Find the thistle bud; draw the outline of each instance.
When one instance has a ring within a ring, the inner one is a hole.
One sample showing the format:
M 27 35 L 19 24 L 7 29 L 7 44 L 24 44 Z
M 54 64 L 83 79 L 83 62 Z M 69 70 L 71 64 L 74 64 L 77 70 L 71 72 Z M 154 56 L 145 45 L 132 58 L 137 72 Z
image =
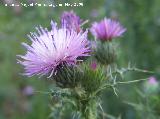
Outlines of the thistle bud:
M 95 57 L 99 63 L 100 62 L 102 64 L 106 65 L 114 63 L 116 59 L 116 55 L 114 47 L 112 44 L 112 42 L 98 42 L 97 47 L 95 50 Z
M 66 88 L 71 88 L 76 86 L 77 84 L 77 80 L 76 82 L 77 78 L 77 74 L 78 70 L 76 67 L 70 66 L 70 67 L 64 64 L 61 66 L 57 67 L 57 71 L 53 77 L 53 78 L 56 82 L 59 87 Z
M 90 67 L 91 66 L 87 64 L 82 66 L 83 72 L 80 72 L 79 77 L 80 85 L 83 87 L 87 94 L 91 94 L 96 92 L 97 90 L 101 89 L 101 87 L 104 83 L 105 76 L 104 75 L 103 68 L 98 66 L 97 65 L 96 63 L 96 68 L 94 70 Z

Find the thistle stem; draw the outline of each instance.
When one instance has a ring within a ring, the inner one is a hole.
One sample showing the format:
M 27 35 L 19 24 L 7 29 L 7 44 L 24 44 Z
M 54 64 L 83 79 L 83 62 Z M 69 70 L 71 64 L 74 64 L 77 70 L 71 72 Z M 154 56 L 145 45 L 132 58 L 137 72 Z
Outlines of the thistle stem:
M 83 105 L 82 106 L 81 112 L 82 114 L 82 119 L 97 119 L 97 104 L 95 100 L 96 99 L 93 99 L 86 101 L 87 103 Z

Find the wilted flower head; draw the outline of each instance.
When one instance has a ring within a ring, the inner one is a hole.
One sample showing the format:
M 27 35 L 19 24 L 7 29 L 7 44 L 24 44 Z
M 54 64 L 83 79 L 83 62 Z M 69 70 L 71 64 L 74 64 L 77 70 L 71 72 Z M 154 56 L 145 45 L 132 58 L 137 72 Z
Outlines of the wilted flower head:
M 77 32 L 80 32 L 81 31 L 81 27 L 80 26 L 82 21 L 79 16 L 78 16 L 72 11 L 68 12 L 63 12 L 63 14 L 61 16 L 61 24 L 63 28 L 66 28 L 70 30 L 73 29 Z
M 110 19 L 104 18 L 103 20 L 97 23 L 98 22 L 93 23 L 93 24 L 91 28 L 91 33 L 97 38 L 101 40 L 105 40 L 103 41 L 107 40 L 110 41 L 114 38 L 119 37 L 127 30 L 125 28 L 121 26 L 121 24 L 117 21 Z
M 89 56 L 90 49 L 89 45 L 89 41 L 87 39 L 87 31 L 83 33 L 81 32 L 78 33 L 73 30 L 69 30 L 65 28 L 61 28 L 59 29 L 57 28 L 55 23 L 51 22 L 52 29 L 49 32 L 48 30 L 41 27 L 37 28 L 38 34 L 34 33 L 30 34 L 29 36 L 32 43 L 30 46 L 25 43 L 22 44 L 27 48 L 27 53 L 23 56 L 24 55 L 20 55 L 18 56 L 22 59 L 17 61 L 25 67 L 25 75 L 29 76 L 36 75 L 44 75 L 50 73 L 52 73 L 50 75 L 51 77 L 54 72 L 58 71 L 58 68 L 64 64 L 69 66 L 73 66 L 76 64 L 77 60 L 78 57 Z

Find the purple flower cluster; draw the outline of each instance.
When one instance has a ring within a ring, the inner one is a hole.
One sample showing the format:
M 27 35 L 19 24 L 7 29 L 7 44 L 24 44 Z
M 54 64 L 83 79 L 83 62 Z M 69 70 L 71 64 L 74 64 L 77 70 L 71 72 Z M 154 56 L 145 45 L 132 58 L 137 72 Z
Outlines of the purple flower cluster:
M 91 32 L 96 38 L 101 40 L 104 41 L 110 41 L 114 38 L 119 37 L 127 30 L 125 28 L 121 26 L 121 24 L 117 21 L 110 19 L 104 18 L 103 20 L 97 23 L 98 22 L 93 23 L 92 27 L 91 28 Z
M 28 76 L 37 75 L 45 75 L 49 73 L 50 73 L 50 76 L 57 71 L 57 67 L 60 65 L 66 64 L 70 66 L 71 65 L 76 65 L 77 60 L 78 61 L 77 57 L 89 56 L 90 49 L 89 42 L 87 39 L 87 31 L 83 32 L 82 31 L 78 32 L 77 32 L 72 29 L 66 29 L 66 27 L 58 28 L 57 28 L 56 24 L 52 20 L 51 25 L 52 29 L 49 32 L 45 27 L 45 29 L 41 27 L 37 28 L 38 34 L 36 33 L 32 33 L 29 37 L 32 42 L 31 46 L 25 43 L 21 43 L 27 48 L 27 53 L 24 55 L 19 55 L 20 59 L 18 62 L 23 65 L 25 69 L 25 73 L 24 74 Z
M 87 37 L 88 31 L 82 31 L 81 27 L 82 21 L 79 16 L 78 16 L 72 11 L 68 12 L 64 12 L 61 16 L 61 26 L 59 29 L 57 26 L 52 20 L 51 25 L 51 29 L 49 32 L 47 28 L 37 27 L 37 33 L 32 33 L 28 36 L 32 43 L 29 45 L 25 43 L 22 43 L 23 45 L 27 50 L 26 54 L 24 55 L 17 55 L 19 56 L 18 63 L 22 64 L 24 66 L 25 72 L 24 74 L 28 76 L 39 75 L 45 75 L 50 74 L 50 77 L 51 76 L 58 71 L 59 67 L 63 67 L 64 65 L 71 66 L 75 66 L 79 60 L 80 59 L 85 56 L 89 56 L 91 51 L 91 44 L 88 40 Z M 98 23 L 94 23 L 92 26 L 91 31 L 94 36 L 101 40 L 112 40 L 112 38 L 118 37 L 122 35 L 126 30 L 126 29 L 121 26 L 120 23 L 110 19 L 105 19 Z M 93 64 L 93 70 L 95 66 Z

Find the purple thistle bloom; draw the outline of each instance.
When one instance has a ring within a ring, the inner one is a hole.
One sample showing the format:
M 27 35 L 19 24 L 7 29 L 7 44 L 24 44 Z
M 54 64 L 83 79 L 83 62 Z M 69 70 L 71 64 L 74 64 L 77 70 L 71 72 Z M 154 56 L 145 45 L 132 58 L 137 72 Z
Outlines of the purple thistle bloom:
M 97 23 L 98 22 L 93 23 L 90 31 L 91 31 L 92 34 L 97 38 L 101 40 L 106 41 L 104 40 L 110 41 L 114 38 L 119 37 L 127 30 L 123 27 L 121 25 L 119 22 L 111 19 L 104 18 L 104 19 Z
M 25 72 L 24 74 L 28 76 L 37 75 L 45 75 L 49 73 L 51 73 L 49 77 L 58 70 L 58 66 L 63 66 L 63 64 L 70 66 L 74 66 L 78 60 L 77 58 L 85 56 L 89 56 L 90 49 L 89 45 L 89 41 L 87 39 L 87 31 L 83 33 L 82 31 L 78 33 L 73 30 L 69 30 L 65 28 L 57 28 L 55 23 L 51 22 L 52 29 L 49 32 L 45 27 L 45 29 L 41 27 L 37 28 L 38 34 L 34 33 L 30 33 L 32 34 L 28 36 L 32 42 L 31 46 L 26 44 L 27 43 L 22 43 L 26 48 L 27 49 L 27 53 L 23 56 L 24 55 L 20 55 L 18 56 L 22 59 L 17 61 L 25 67 Z
M 68 12 L 63 12 L 63 14 L 61 16 L 61 22 L 62 28 L 66 28 L 70 30 L 73 29 L 78 32 L 82 31 L 81 30 L 81 27 L 80 26 L 82 22 L 82 21 L 79 16 L 78 16 L 72 11 Z
M 154 76 L 150 76 L 152 77 L 149 77 L 148 83 L 152 85 L 157 85 L 158 81 L 157 80 Z

